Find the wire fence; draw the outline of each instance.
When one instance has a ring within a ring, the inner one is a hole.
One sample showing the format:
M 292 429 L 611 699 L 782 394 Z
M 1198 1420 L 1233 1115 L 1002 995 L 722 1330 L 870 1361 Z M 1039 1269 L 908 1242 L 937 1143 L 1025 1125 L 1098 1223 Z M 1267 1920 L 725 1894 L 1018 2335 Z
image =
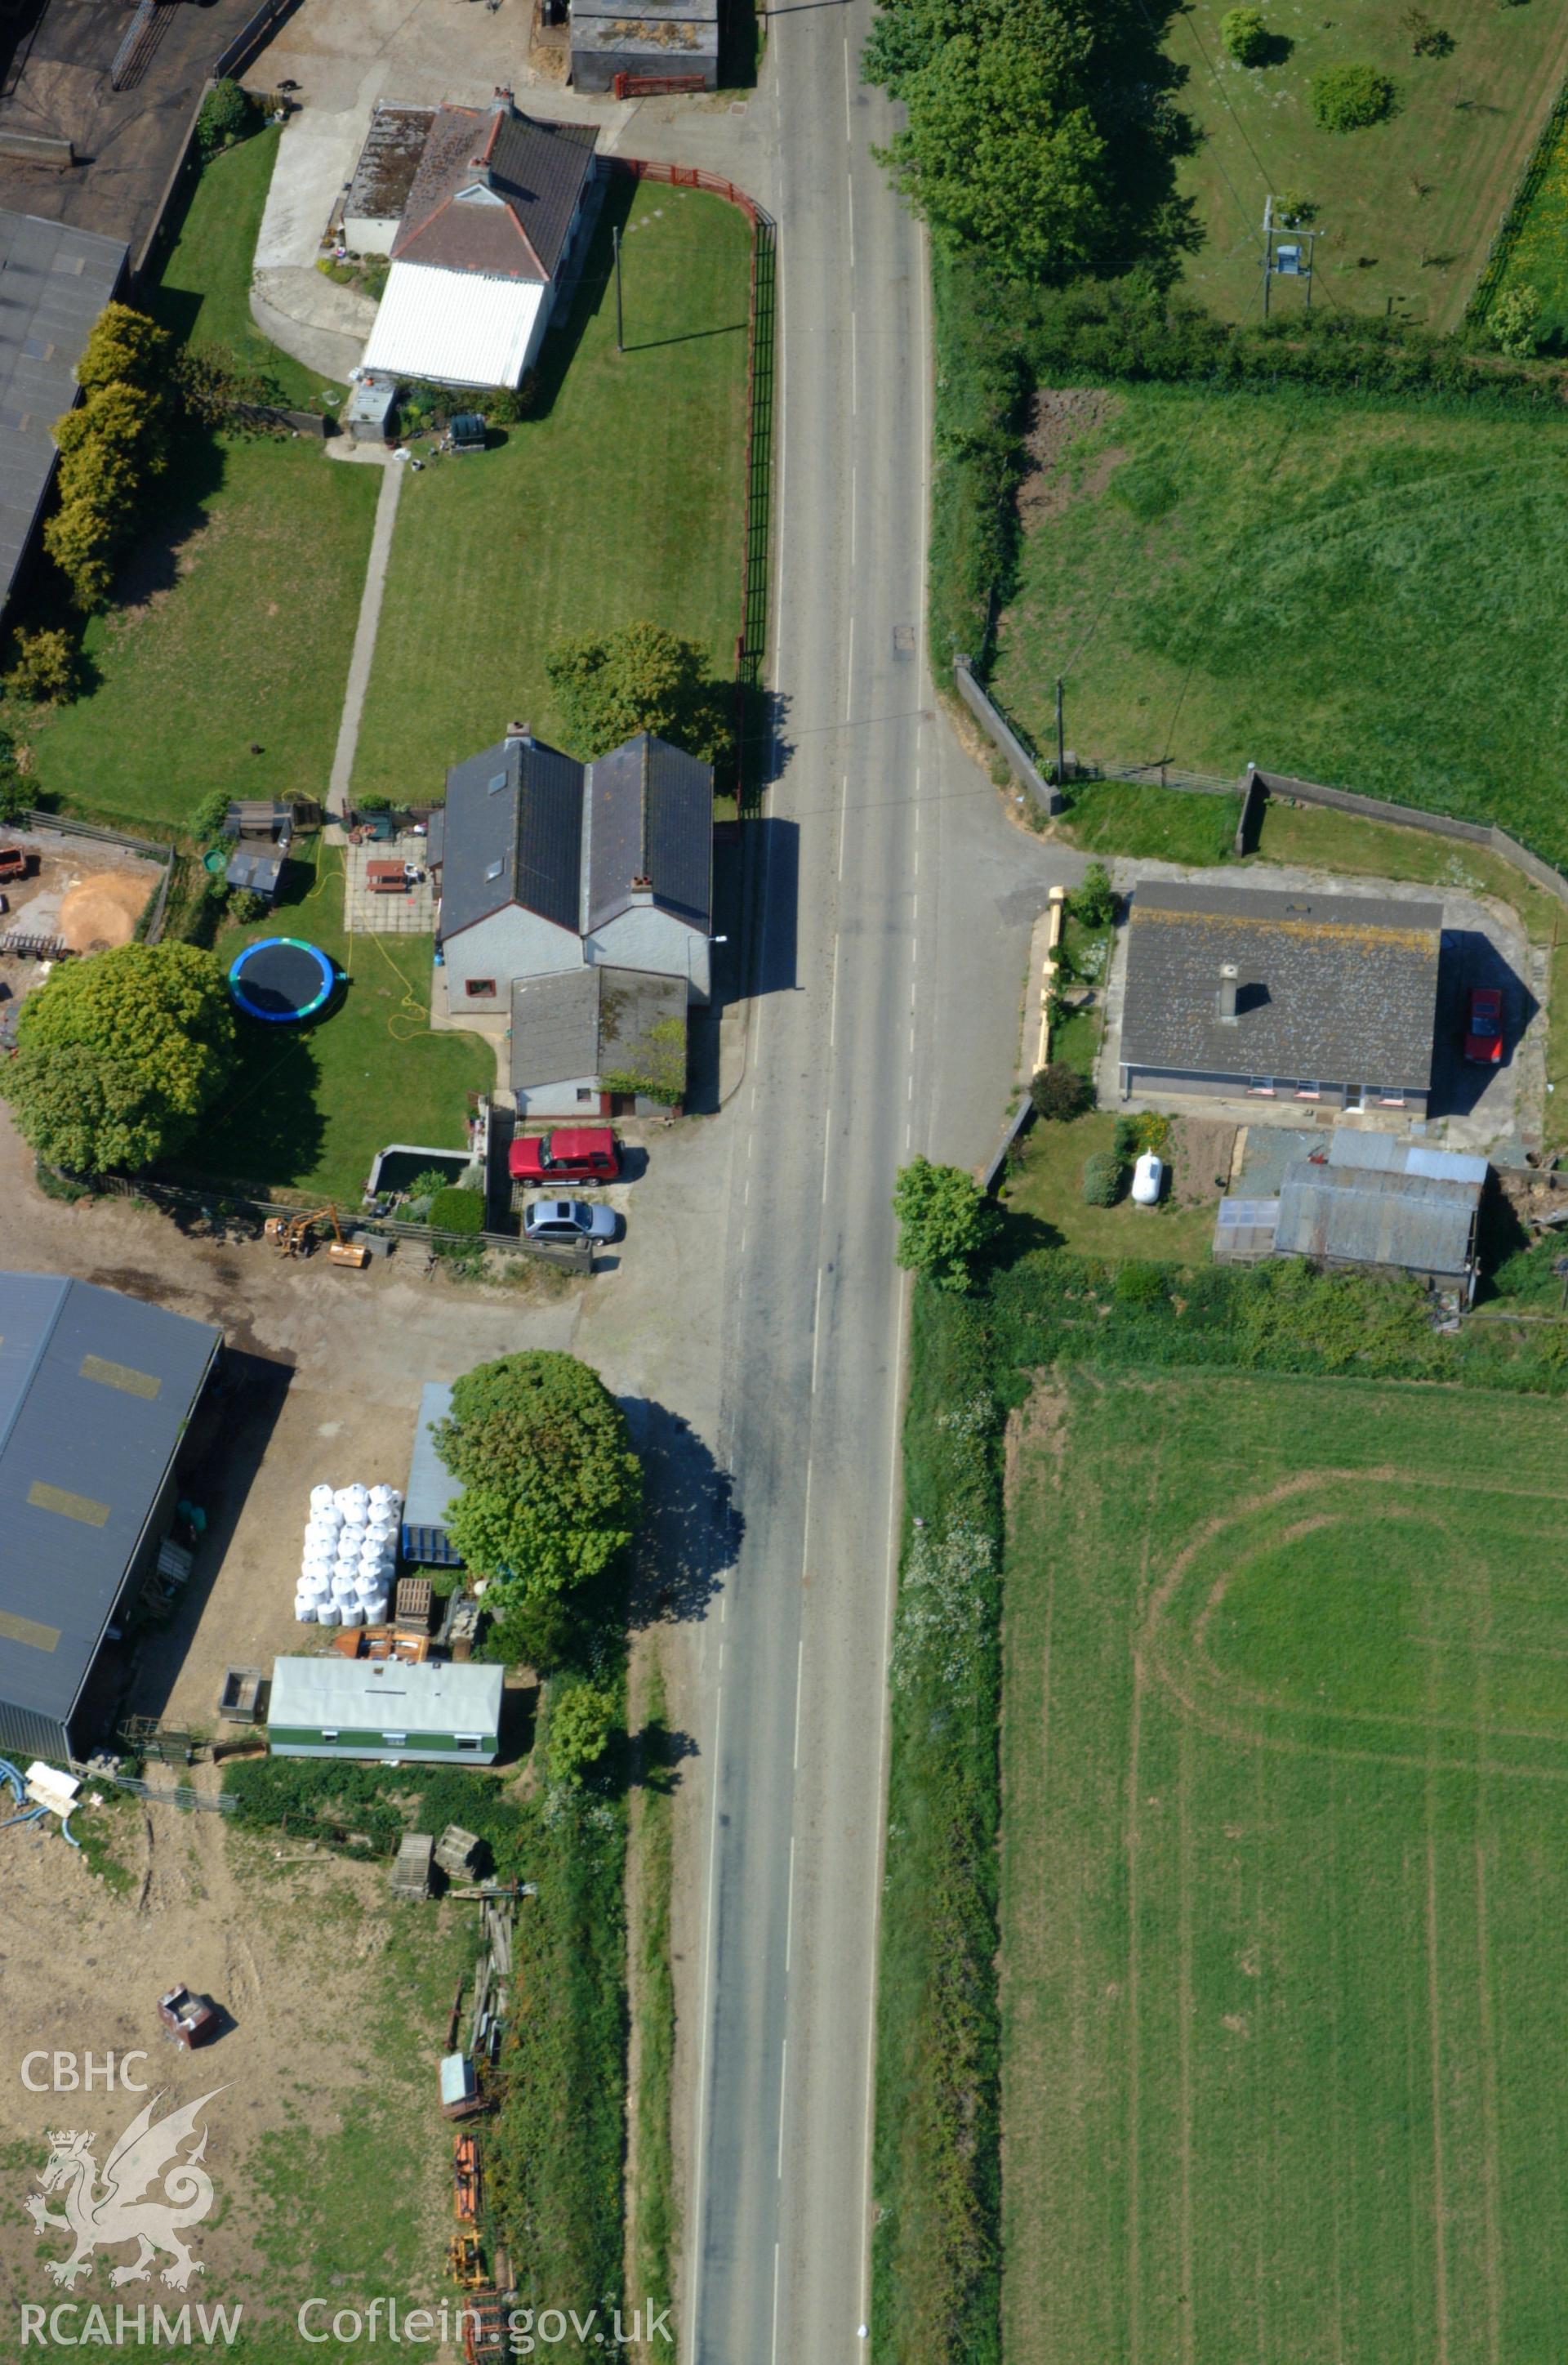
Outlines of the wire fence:
M 94 1194 L 143 1200 L 172 1212 L 197 1211 L 210 1222 L 237 1215 L 252 1218 L 322 1218 L 321 1202 L 310 1207 L 272 1197 L 262 1184 L 240 1187 L 231 1182 L 178 1185 L 150 1180 L 109 1175 L 93 1178 L 87 1186 Z M 532 1240 L 518 1235 L 484 1230 L 460 1233 L 387 1216 L 352 1213 L 341 1218 L 345 1235 L 359 1238 L 368 1235 L 421 1243 L 431 1249 L 496 1250 L 572 1272 L 592 1272 L 592 1244 L 588 1240 L 555 1242 Z

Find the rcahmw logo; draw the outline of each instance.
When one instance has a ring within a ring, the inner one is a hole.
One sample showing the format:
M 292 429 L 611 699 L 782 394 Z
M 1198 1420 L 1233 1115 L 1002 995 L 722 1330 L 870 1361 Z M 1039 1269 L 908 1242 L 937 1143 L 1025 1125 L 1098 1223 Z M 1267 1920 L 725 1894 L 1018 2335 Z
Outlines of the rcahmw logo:
M 203 2164 L 208 2137 L 197 2122 L 220 2088 L 155 2121 L 160 2095 L 145 2105 L 115 2144 L 100 2171 L 91 2133 L 63 2128 L 50 2132 L 50 2157 L 26 2205 L 41 2241 L 63 2234 L 73 2244 L 66 2257 L 45 2261 L 50 2279 L 69 2292 L 94 2271 L 95 2253 L 134 2244 L 137 2255 L 109 2270 L 110 2287 L 149 2281 L 159 2259 L 168 2259 L 159 2277 L 167 2287 L 183 2292 L 204 2267 L 192 2255 L 185 2236 L 210 2212 L 214 2198 L 213 2182 Z M 62 2206 L 51 2210 L 47 2196 L 58 2196 Z

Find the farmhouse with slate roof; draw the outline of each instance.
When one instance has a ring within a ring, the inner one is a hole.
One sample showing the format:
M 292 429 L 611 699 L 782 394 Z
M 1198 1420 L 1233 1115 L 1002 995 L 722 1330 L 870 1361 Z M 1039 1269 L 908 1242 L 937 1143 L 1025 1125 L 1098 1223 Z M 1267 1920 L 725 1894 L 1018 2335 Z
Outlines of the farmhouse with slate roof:
M 498 90 L 488 108 L 442 106 L 431 123 L 389 248 L 393 264 L 363 361 L 365 372 L 463 386 L 515 387 L 536 359 L 553 311 L 581 255 L 592 213 L 596 134 L 592 127 L 543 121 L 519 112 L 509 90 Z M 373 169 L 368 147 L 358 174 L 359 233 L 369 243 L 378 242 L 377 220 L 367 210 L 400 184 L 388 161 Z M 403 164 L 419 129 L 405 124 Z
M 449 1013 L 454 1017 L 506 1016 L 515 983 L 604 964 L 680 982 L 684 1003 L 709 1000 L 711 915 L 712 779 L 710 768 L 659 738 L 644 733 L 586 767 L 515 725 L 503 741 L 450 769 L 444 808 L 433 823 L 428 856 L 441 892 L 437 926 Z
M 1441 925 L 1441 907 L 1407 901 L 1151 883 L 1138 887 L 1130 905 L 1119 1058 L 1121 1095 L 1178 1093 L 1299 1100 L 1352 1112 L 1380 1106 L 1424 1115 L 1431 1088 Z

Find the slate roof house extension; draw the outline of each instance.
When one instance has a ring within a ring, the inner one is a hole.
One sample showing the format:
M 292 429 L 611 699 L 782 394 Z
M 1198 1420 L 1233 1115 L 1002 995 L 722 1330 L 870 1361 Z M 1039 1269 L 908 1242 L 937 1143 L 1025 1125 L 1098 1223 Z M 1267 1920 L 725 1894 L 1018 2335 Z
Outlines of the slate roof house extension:
M 571 0 L 571 78 L 577 90 L 599 93 L 613 90 L 618 77 L 625 74 L 639 86 L 634 95 L 646 95 L 642 86 L 666 84 L 715 89 L 718 82 L 720 41 L 718 0 Z
M 536 359 L 554 309 L 580 257 L 596 186 L 593 127 L 540 120 L 519 112 L 510 91 L 498 90 L 488 108 L 442 106 L 434 116 L 390 246 L 392 267 L 361 366 L 367 372 L 471 387 L 516 387 Z
M 1351 1111 L 1380 1105 L 1424 1115 L 1430 1094 L 1442 913 L 1439 905 L 1401 901 L 1150 882 L 1137 889 L 1129 914 L 1119 1060 L 1121 1095 L 1177 1093 L 1298 1099 Z
M 586 767 L 515 725 L 503 741 L 451 768 L 439 833 L 432 830 L 428 860 L 439 878 L 438 942 L 452 1015 L 505 1015 L 515 982 L 603 964 L 678 981 L 687 1002 L 709 1000 L 713 781 L 709 767 L 646 733 Z
M 676 1106 L 683 1097 L 687 1070 L 687 987 L 679 978 L 604 965 L 514 981 L 511 999 L 510 1080 L 520 1117 L 650 1115 Z
M 62 1759 L 84 1754 L 94 1736 L 93 1677 L 113 1628 L 125 1618 L 152 1570 L 177 1497 L 179 1454 L 223 1343 L 220 1330 L 105 1288 L 57 1276 L 0 1272 L 0 1754 Z

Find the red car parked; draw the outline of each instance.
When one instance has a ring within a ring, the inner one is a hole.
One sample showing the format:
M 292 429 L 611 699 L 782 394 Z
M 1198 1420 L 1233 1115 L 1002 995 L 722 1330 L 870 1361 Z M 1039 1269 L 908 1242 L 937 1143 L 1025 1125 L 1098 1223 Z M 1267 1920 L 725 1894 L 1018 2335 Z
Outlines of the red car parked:
M 573 1181 L 607 1182 L 615 1180 L 621 1171 L 620 1147 L 610 1126 L 556 1128 L 542 1136 L 521 1136 L 513 1141 L 508 1160 L 510 1177 L 534 1184 Z
M 1499 1064 L 1503 1055 L 1503 1020 L 1501 991 L 1495 987 L 1478 987 L 1472 990 L 1469 997 L 1468 1018 L 1464 1044 L 1465 1060 L 1484 1064 Z

